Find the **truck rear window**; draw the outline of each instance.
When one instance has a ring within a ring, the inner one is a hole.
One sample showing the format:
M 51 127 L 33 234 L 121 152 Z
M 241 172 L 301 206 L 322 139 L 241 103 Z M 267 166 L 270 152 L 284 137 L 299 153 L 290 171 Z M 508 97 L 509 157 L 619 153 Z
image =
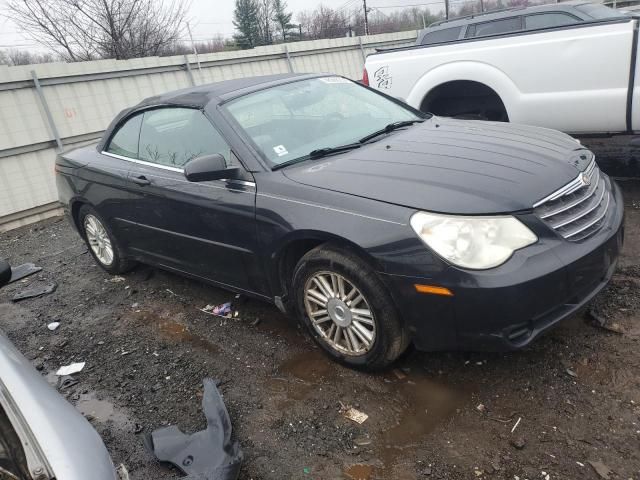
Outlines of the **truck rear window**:
M 522 18 L 518 16 L 519 17 L 508 18 L 470 25 L 467 30 L 466 35 L 467 38 L 472 37 L 477 37 L 507 33 L 518 31 L 522 30 Z
M 621 17 L 625 16 L 625 14 L 601 4 L 592 4 L 588 4 L 576 5 L 576 9 L 581 11 L 594 19 L 601 19 Z
M 451 27 L 453 28 L 444 29 L 431 32 L 424 35 L 421 42 L 422 45 L 432 44 L 452 41 L 457 40 L 460 34 L 462 27 Z
M 560 13 L 541 13 L 539 14 L 525 16 L 525 29 L 535 29 L 556 27 L 578 23 L 578 19 L 568 14 Z

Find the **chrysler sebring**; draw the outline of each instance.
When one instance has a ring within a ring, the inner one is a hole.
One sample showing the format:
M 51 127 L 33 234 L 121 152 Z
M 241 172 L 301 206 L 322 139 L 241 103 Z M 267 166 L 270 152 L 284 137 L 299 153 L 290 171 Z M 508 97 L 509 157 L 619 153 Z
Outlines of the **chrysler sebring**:
M 392 363 L 411 343 L 421 350 L 502 350 L 522 347 L 585 304 L 604 287 L 614 271 L 623 236 L 623 204 L 619 187 L 597 168 L 593 154 L 570 136 L 551 130 L 510 124 L 448 119 L 422 113 L 397 100 L 337 75 L 292 74 L 225 81 L 149 98 L 117 115 L 99 143 L 58 155 L 56 167 L 59 198 L 97 263 L 109 273 L 121 273 L 142 262 L 268 301 L 299 319 L 326 353 L 351 366 L 379 368 Z

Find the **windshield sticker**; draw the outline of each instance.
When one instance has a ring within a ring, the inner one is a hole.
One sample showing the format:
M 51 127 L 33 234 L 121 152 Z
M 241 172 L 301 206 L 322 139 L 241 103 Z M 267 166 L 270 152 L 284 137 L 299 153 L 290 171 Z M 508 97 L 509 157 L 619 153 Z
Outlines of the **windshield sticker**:
M 377 70 L 374 74 L 374 78 L 378 88 L 390 89 L 392 83 L 392 78 L 389 72 L 389 66 L 383 66 Z
M 335 84 L 340 84 L 351 83 L 351 81 L 347 79 L 342 77 L 333 76 L 331 77 L 322 77 L 318 79 L 320 81 L 324 83 Z
M 288 154 L 289 153 L 286 148 L 282 145 L 278 145 L 273 147 L 274 152 L 280 157 Z

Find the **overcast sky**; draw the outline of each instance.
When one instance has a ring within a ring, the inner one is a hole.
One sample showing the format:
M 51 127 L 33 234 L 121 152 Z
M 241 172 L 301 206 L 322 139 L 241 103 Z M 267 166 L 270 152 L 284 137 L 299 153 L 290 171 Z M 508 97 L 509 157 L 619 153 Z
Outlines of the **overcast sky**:
M 232 22 L 235 0 L 191 0 L 190 19 L 194 40 L 204 40 L 212 38 L 219 34 L 229 38 L 235 31 Z M 7 0 L 0 0 L 0 48 L 17 48 L 37 50 L 41 50 L 36 43 L 27 36 L 19 32 L 18 28 L 5 15 Z M 395 10 L 395 6 L 400 7 L 427 3 L 432 4 L 435 0 L 368 0 L 368 8 L 383 7 L 379 10 L 385 13 Z M 320 4 L 309 0 L 287 0 L 289 10 L 294 12 L 294 23 L 296 19 L 296 14 L 302 11 L 313 10 Z M 323 5 L 334 8 L 343 8 L 348 11 L 362 5 L 362 0 L 322 0 Z M 439 5 L 429 5 L 434 7 L 434 11 L 440 10 Z

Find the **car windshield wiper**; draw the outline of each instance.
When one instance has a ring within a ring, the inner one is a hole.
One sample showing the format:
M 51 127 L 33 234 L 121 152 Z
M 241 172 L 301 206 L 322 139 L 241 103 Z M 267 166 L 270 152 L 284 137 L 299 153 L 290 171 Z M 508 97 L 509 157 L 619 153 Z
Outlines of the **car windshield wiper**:
M 330 147 L 322 148 L 314 150 L 309 153 L 309 158 L 312 159 L 322 158 L 323 157 L 331 154 L 338 153 L 358 148 L 362 146 L 362 142 L 358 142 L 334 147 Z
M 275 165 L 271 170 L 277 170 L 286 167 L 290 165 L 299 163 L 303 161 L 318 159 L 333 154 L 348 151 L 362 146 L 362 144 L 358 142 L 358 143 L 347 144 L 334 147 L 327 147 L 313 150 L 309 154 L 302 157 L 295 158 L 291 160 Z
M 368 141 L 376 137 L 393 131 L 400 128 L 412 125 L 416 123 L 421 123 L 425 121 L 425 119 L 414 119 L 416 120 L 399 121 L 388 124 L 382 129 L 374 132 L 362 138 L 358 142 L 332 147 L 327 147 L 313 150 L 307 155 L 300 157 L 275 165 L 271 170 L 277 170 L 304 161 L 318 159 L 333 154 L 347 151 L 358 148 Z
M 366 142 L 374 138 L 384 134 L 387 134 L 397 129 L 415 124 L 416 123 L 421 123 L 425 121 L 424 119 L 414 119 L 416 120 L 399 121 L 391 123 L 387 125 L 383 128 L 368 135 L 360 139 L 359 142 L 362 143 Z

